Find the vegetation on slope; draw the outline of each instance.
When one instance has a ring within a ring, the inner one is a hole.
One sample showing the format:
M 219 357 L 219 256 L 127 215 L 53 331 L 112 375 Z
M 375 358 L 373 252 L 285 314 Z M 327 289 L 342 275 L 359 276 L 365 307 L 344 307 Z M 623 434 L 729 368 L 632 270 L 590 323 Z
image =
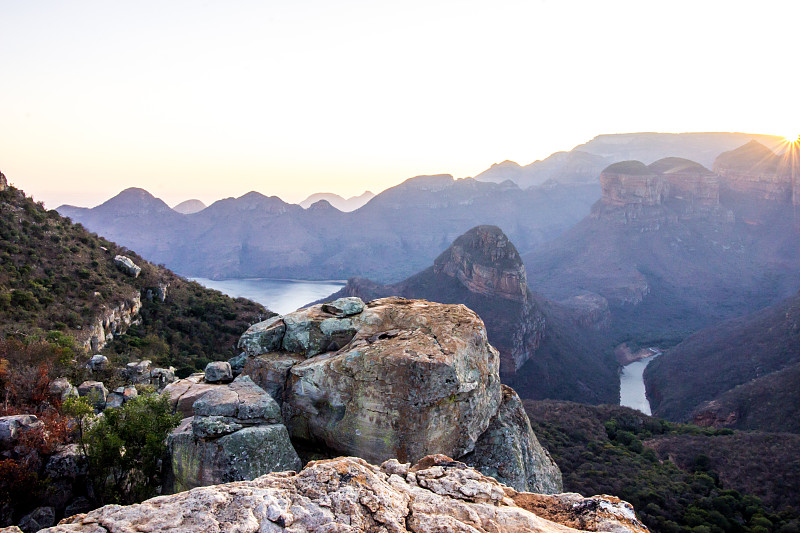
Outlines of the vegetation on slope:
M 116 363 L 122 364 L 132 359 L 149 358 L 157 365 L 174 365 L 182 375 L 202 367 L 210 360 L 226 359 L 232 356 L 238 336 L 252 323 L 270 315 L 261 305 L 242 299 L 233 299 L 181 278 L 165 268 L 151 264 L 134 253 L 88 231 L 52 210 L 48 211 L 18 190 L 12 187 L 0 192 L 0 337 L 15 337 L 27 343 L 59 337 L 51 332 L 85 341 L 87 326 L 109 309 L 138 294 L 142 294 L 141 324 L 133 327 L 105 348 L 105 353 Z M 142 268 L 141 274 L 135 279 L 121 271 L 113 262 L 117 254 L 126 255 Z M 146 290 L 167 285 L 167 299 L 161 303 L 158 298 L 146 299 Z
M 800 450 L 800 440 L 791 435 L 764 435 L 760 441 L 728 429 L 714 430 L 675 424 L 618 406 L 592 406 L 556 401 L 525 401 L 525 407 L 538 438 L 553 456 L 563 473 L 565 490 L 588 494 L 613 494 L 633 504 L 640 519 L 655 532 L 719 533 L 728 532 L 800 532 L 800 480 L 797 457 Z M 694 448 L 680 447 L 681 460 L 675 464 L 670 458 L 677 445 L 657 445 L 674 439 L 689 439 Z M 718 453 L 732 459 L 731 471 L 740 472 L 738 476 L 730 475 L 722 459 L 717 460 Z M 773 454 L 772 461 L 762 461 L 765 453 Z M 763 442 L 774 443 L 768 448 Z

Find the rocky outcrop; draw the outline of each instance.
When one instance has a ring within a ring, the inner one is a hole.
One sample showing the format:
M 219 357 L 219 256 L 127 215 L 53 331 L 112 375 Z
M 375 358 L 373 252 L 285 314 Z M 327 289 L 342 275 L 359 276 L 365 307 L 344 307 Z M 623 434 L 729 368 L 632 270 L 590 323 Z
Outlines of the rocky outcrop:
M 521 491 L 551 494 L 562 491 L 562 479 L 561 472 L 546 450 L 541 446 L 532 429 L 530 422 L 519 397 L 512 388 L 502 385 L 503 402 L 486 430 L 479 438 L 473 451 L 461 458 L 462 461 L 504 484 Z
M 84 327 L 82 337 L 83 345 L 93 353 L 98 352 L 117 335 L 124 334 L 131 325 L 138 323 L 140 319 L 139 314 L 142 305 L 140 295 L 138 291 L 125 297 L 120 304 L 112 308 L 105 308 L 88 326 Z
M 744 193 L 753 198 L 789 203 L 796 197 L 796 191 L 792 190 L 798 185 L 792 181 L 798 174 L 797 146 L 790 147 L 782 158 L 767 147 L 754 140 L 736 149 L 720 154 L 714 162 L 713 170 L 721 177 L 723 187 L 733 192 Z
M 167 441 L 171 460 L 171 472 L 167 485 L 167 491 L 182 491 L 197 487 L 232 481 L 249 480 L 273 471 L 298 470 L 302 465 L 290 441 L 288 433 L 282 422 L 280 408 L 271 396 L 245 376 L 241 376 L 229 385 L 214 385 L 193 404 L 193 417 L 185 418 L 179 427 L 170 434 Z
M 525 303 L 527 299 L 527 280 L 524 266 L 516 249 L 503 232 L 497 226 L 477 226 L 456 239 L 450 247 L 434 261 L 434 273 L 440 273 L 456 278 L 471 292 Z
M 1 172 L 0 173 L 0 191 L 4 191 L 8 188 L 8 184 L 6 176 Z
M 126 256 L 120 255 L 115 255 L 114 261 L 118 268 L 130 276 L 135 278 L 138 277 L 141 272 L 141 267 L 135 264 L 131 259 Z
M 632 506 L 615 498 L 603 496 L 584 498 L 576 494 L 545 496 L 517 492 L 446 456 L 428 456 L 413 466 L 391 460 L 378 467 L 353 457 L 311 462 L 300 472 L 271 473 L 255 480 L 201 488 L 170 496 L 155 498 L 133 506 L 111 505 L 63 520 L 59 525 L 43 531 L 50 533 L 86 532 L 97 533 L 119 533 L 136 530 L 159 532 L 228 531 L 251 532 L 344 532 L 367 531 L 431 533 L 448 531 L 482 533 L 509 533 L 513 532 L 562 533 L 579 530 L 645 533 L 647 529 L 636 519 Z
M 719 205 L 719 177 L 713 172 L 693 161 L 675 157 L 669 157 L 657 161 L 647 166 L 650 170 L 659 174 L 663 177 L 667 187 L 667 198 L 684 202 L 696 207 L 715 207 Z
M 335 452 L 354 455 L 376 462 L 392 458 L 411 461 L 435 452 L 459 458 L 472 451 L 494 419 L 501 418 L 499 431 L 516 437 L 507 441 L 487 436 L 483 445 L 494 450 L 481 452 L 513 459 L 503 477 L 516 487 L 526 488 L 531 479 L 524 469 L 532 465 L 522 450 L 538 448 L 529 425 L 506 423 L 514 417 L 498 415 L 502 400 L 499 378 L 499 353 L 488 343 L 483 323 L 474 313 L 462 305 L 449 305 L 392 297 L 372 301 L 365 306 L 358 298 L 345 298 L 314 306 L 252 326 L 239 343 L 250 355 L 242 371 L 281 402 L 283 416 L 292 437 Z M 346 331 L 352 337 L 340 346 L 331 338 L 320 341 L 326 331 Z M 294 324 L 307 324 L 295 331 L 313 332 L 303 336 L 292 333 Z M 541 462 L 557 469 L 545 452 Z M 308 357 L 328 343 L 327 351 Z M 263 353 L 266 346 L 283 350 Z M 333 329 L 323 326 L 331 321 L 338 325 Z M 553 486 L 560 485 L 560 478 L 553 477 Z M 546 468 L 537 475 L 549 477 Z
M 29 414 L 23 414 L 21 415 L 12 415 L 0 417 L 0 447 L 7 448 L 13 447 L 22 435 L 28 431 L 44 429 L 44 423 L 38 419 L 35 415 Z
M 608 205 L 615 206 L 637 205 L 650 206 L 661 205 L 665 190 L 665 182 L 661 177 L 639 161 L 624 161 L 608 166 L 601 174 L 599 179 L 602 189 L 602 202 Z

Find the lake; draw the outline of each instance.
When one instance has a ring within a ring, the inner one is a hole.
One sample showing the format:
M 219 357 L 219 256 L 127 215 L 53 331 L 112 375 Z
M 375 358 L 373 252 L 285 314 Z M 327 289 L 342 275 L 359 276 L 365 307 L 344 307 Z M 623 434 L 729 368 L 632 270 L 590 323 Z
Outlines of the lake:
M 296 310 L 309 303 L 326 297 L 344 287 L 344 283 L 335 281 L 318 281 L 254 279 L 239 279 L 215 280 L 204 278 L 189 278 L 208 288 L 217 290 L 231 297 L 244 297 L 262 304 L 270 310 L 280 314 L 285 314 Z
M 636 409 L 648 415 L 651 415 L 651 408 L 646 396 L 643 378 L 643 373 L 648 363 L 660 354 L 658 354 L 636 361 L 624 366 L 620 378 L 620 405 Z

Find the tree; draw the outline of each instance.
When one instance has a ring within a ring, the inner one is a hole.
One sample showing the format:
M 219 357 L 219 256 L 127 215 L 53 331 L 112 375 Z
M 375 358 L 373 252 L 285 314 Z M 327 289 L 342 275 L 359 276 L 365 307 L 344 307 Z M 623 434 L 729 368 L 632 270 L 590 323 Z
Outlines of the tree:
M 117 503 L 129 504 L 141 501 L 155 495 L 161 482 L 161 462 L 166 450 L 165 440 L 168 434 L 180 422 L 180 415 L 172 415 L 168 397 L 151 393 L 142 395 L 128 401 L 120 408 L 105 409 L 102 417 L 86 432 L 86 447 L 89 464 L 89 475 L 99 504 Z

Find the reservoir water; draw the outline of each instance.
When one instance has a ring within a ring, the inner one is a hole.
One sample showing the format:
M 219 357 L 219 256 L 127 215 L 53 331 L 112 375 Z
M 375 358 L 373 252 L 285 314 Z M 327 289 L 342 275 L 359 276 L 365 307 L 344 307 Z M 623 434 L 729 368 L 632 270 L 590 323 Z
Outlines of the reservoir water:
M 643 379 L 643 373 L 648 363 L 661 353 L 657 351 L 654 355 L 628 364 L 624 366 L 620 378 L 620 405 L 636 409 L 648 415 L 651 415 L 651 409 L 645 393 L 645 387 Z
M 256 279 L 241 279 L 213 280 L 205 278 L 189 278 L 208 288 L 214 289 L 232 297 L 244 297 L 262 304 L 270 310 L 280 314 L 285 314 L 296 310 L 309 303 L 323 298 L 341 289 L 345 283 L 334 281 L 315 281 Z

